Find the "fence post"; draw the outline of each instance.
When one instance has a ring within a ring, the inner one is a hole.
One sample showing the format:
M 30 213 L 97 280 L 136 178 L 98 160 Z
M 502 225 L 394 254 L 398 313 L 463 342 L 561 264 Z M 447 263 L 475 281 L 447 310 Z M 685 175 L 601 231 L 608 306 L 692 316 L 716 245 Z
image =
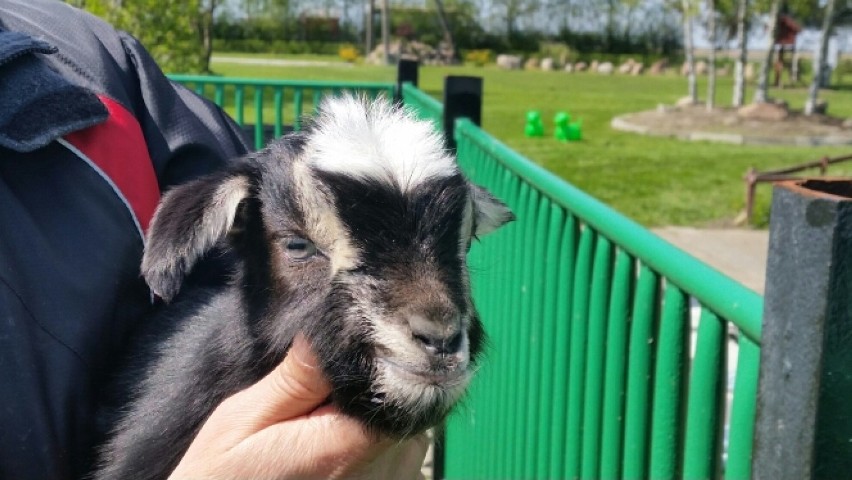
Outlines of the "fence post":
M 415 60 L 404 59 L 400 59 L 397 66 L 397 81 L 394 100 L 396 103 L 401 105 L 403 102 L 403 83 L 408 82 L 412 83 L 414 86 L 418 86 L 419 76 L 419 62 Z
M 753 478 L 760 479 L 848 478 L 852 468 L 852 315 L 852 182 L 805 180 L 779 184 L 774 188 L 771 214 L 769 251 L 761 349 L 761 358 L 753 459 Z
M 445 138 L 449 148 L 455 151 L 456 145 L 454 134 L 455 119 L 460 118 L 469 118 L 476 126 L 481 126 L 481 117 L 483 86 L 482 77 L 462 76 L 446 76 L 444 84 L 444 112 L 443 121 Z

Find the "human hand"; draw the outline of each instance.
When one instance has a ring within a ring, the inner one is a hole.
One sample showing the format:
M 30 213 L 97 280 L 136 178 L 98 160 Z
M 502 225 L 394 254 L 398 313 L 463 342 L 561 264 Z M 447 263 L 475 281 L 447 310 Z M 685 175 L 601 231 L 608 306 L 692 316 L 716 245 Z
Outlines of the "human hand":
M 401 478 L 420 478 L 420 470 L 429 442 L 424 434 L 402 442 L 379 438 L 369 432 L 356 420 L 341 413 L 334 407 L 325 403 L 332 390 L 318 366 L 318 362 L 305 339 L 300 336 L 295 340 L 284 361 L 259 382 L 223 401 L 208 418 L 170 478 L 174 480 L 189 479 L 214 479 Z

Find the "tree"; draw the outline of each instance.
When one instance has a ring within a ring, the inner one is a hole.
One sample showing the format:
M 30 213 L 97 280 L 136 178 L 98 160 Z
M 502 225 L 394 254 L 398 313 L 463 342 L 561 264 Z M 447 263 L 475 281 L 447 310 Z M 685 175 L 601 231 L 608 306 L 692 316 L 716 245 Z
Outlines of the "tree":
M 805 115 L 813 115 L 815 112 L 818 94 L 819 89 L 823 82 L 823 76 L 827 62 L 828 44 L 834 19 L 834 15 L 836 0 L 826 0 L 826 3 L 821 32 L 821 38 L 819 52 L 817 62 L 814 68 L 814 72 L 804 110 Z
M 162 69 L 167 72 L 194 73 L 206 71 L 204 53 L 198 29 L 201 12 L 200 0 L 85 0 L 84 5 L 86 10 L 103 18 L 117 28 L 126 31 L 138 39 L 146 48 Z
M 768 36 L 766 54 L 762 62 L 758 79 L 758 83 L 755 94 L 754 103 L 764 103 L 768 101 L 769 74 L 775 49 L 775 41 L 777 33 L 779 12 L 782 0 L 772 0 L 769 13 Z
M 736 107 L 740 107 L 744 104 L 745 94 L 745 71 L 748 57 L 747 28 L 747 16 L 749 4 L 749 0 L 738 0 L 737 5 L 736 28 L 738 57 L 735 64 L 734 77 L 734 85 L 732 105 Z
M 532 15 L 539 11 L 542 5 L 542 0 L 497 0 L 492 3 L 504 12 L 502 16 L 505 27 L 505 34 L 507 39 L 511 39 L 515 35 L 518 19 Z
M 389 0 L 382 0 L 381 23 L 381 30 L 384 55 L 384 62 L 387 66 L 391 63 L 390 58 L 390 11 Z
M 221 0 L 201 0 L 200 9 L 200 14 L 197 18 L 198 26 L 198 30 L 201 36 L 200 40 L 203 48 L 202 65 L 203 72 L 210 72 L 210 64 L 213 48 L 213 24 L 216 10 L 221 4 Z
M 715 0 L 707 0 L 708 18 L 708 39 L 710 47 L 708 74 L 708 79 L 706 105 L 707 111 L 713 111 L 715 101 L 716 77 L 716 45 L 717 41 L 716 22 L 716 4 Z
M 442 0 L 434 0 L 436 5 L 439 20 L 443 33 L 443 40 L 447 43 L 451 53 L 451 57 L 449 60 L 454 63 L 459 60 L 459 58 L 452 33 L 449 24 Z
M 697 80 L 695 68 L 694 47 L 692 25 L 693 8 L 689 0 L 681 0 L 681 4 L 683 19 L 683 27 L 684 45 L 685 59 L 688 70 L 688 96 L 693 104 L 698 103 Z

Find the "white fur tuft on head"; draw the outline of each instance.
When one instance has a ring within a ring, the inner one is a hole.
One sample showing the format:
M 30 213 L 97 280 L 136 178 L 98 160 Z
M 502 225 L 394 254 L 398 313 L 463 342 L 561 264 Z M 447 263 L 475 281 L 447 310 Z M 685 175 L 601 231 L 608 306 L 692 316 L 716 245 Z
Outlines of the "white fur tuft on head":
M 387 99 L 368 100 L 347 94 L 339 97 L 327 97 L 320 105 L 307 148 L 307 153 L 313 168 L 332 173 L 338 173 L 362 179 L 376 180 L 389 183 L 403 191 L 407 191 L 431 179 L 451 176 L 459 173 L 455 160 L 445 151 L 442 138 L 430 123 L 417 120 L 403 109 L 394 107 Z

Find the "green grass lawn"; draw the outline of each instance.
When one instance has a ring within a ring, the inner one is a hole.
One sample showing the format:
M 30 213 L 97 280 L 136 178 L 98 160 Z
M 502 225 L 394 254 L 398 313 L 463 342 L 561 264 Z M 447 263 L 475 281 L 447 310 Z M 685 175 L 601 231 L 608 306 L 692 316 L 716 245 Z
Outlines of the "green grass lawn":
M 673 225 L 705 226 L 729 223 L 744 207 L 744 187 L 742 176 L 750 165 L 762 170 L 791 165 L 829 155 L 848 153 L 852 147 L 774 147 L 740 146 L 641 136 L 612 130 L 609 125 L 614 115 L 655 108 L 658 103 L 672 103 L 686 94 L 686 80 L 675 76 L 651 77 L 607 76 L 553 72 L 504 71 L 488 67 L 421 67 L 420 87 L 437 98 L 441 97 L 443 78 L 447 75 L 475 75 L 484 77 L 483 127 L 493 135 L 529 158 L 646 226 Z M 284 67 L 241 65 L 214 61 L 214 72 L 227 76 L 350 81 L 395 81 L 395 68 L 374 66 Z M 560 143 L 549 137 L 530 139 L 523 136 L 525 112 L 530 109 L 540 110 L 550 133 L 553 116 L 560 110 L 583 120 L 584 141 L 577 143 Z M 839 90 L 821 92 L 834 115 L 852 116 L 852 92 Z M 756 222 L 765 226 L 768 217 L 769 185 L 760 185 Z M 774 96 L 786 99 L 797 109 L 804 103 L 806 88 L 772 91 Z M 732 83 L 730 77 L 720 79 L 716 103 L 723 105 L 730 103 Z M 852 173 L 852 166 L 845 170 L 835 169 L 832 173 Z

